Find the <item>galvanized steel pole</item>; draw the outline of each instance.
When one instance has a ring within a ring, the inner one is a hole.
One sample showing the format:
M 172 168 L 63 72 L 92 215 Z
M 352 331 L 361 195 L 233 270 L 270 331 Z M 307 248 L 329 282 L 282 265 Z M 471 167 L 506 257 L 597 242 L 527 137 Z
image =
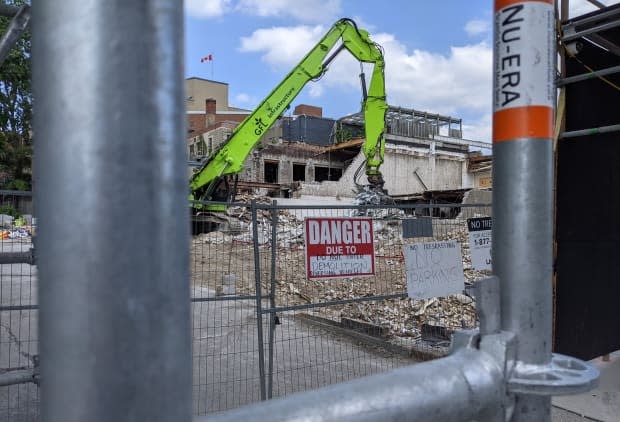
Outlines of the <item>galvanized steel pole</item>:
M 271 236 L 271 265 L 270 284 L 269 305 L 270 309 L 276 309 L 276 277 L 278 240 L 277 239 L 278 219 L 279 211 L 276 200 L 272 201 L 271 216 L 271 225 L 272 229 Z M 277 315 L 274 312 L 267 315 L 269 319 L 268 358 L 268 363 L 267 374 L 268 378 L 267 385 L 267 398 L 271 400 L 273 391 L 273 379 L 275 328 Z
M 263 327 L 262 296 L 262 287 L 260 257 L 260 246 L 256 200 L 252 200 L 251 204 L 251 208 L 253 235 L 253 243 L 255 278 L 256 310 L 257 324 L 257 341 L 259 366 L 260 392 L 261 400 L 267 400 L 266 387 L 266 376 L 265 369 L 264 348 Z
M 8 26 L 0 41 L 0 66 L 2 64 L 17 41 L 28 27 L 30 20 L 30 6 L 27 4 L 23 4 L 18 10 Z M 8 10 L 4 10 L 8 12 L 10 10 L 10 6 L 5 6 Z
M 470 420 L 491 421 L 503 420 L 504 380 L 502 370 L 490 355 L 465 347 L 448 357 L 399 369 L 389 372 L 284 397 L 205 417 L 197 418 L 194 422 L 277 421 L 343 421 L 361 422 L 390 421 L 430 421 L 453 422 Z
M 191 419 L 191 364 L 188 259 L 189 228 L 187 198 L 182 61 L 183 19 L 181 3 L 174 0 L 129 1 L 68 0 L 33 2 L 33 72 L 35 156 L 35 203 L 39 225 L 37 246 L 40 294 L 41 411 L 42 421 L 187 421 Z
M 555 39 L 553 0 L 495 0 L 493 159 L 493 219 L 493 270 L 501 282 L 501 329 L 517 334 L 517 360 L 525 364 L 547 365 L 551 359 L 552 331 L 552 129 L 555 97 L 554 79 Z M 550 421 L 550 397 L 519 394 L 516 399 L 513 421 Z

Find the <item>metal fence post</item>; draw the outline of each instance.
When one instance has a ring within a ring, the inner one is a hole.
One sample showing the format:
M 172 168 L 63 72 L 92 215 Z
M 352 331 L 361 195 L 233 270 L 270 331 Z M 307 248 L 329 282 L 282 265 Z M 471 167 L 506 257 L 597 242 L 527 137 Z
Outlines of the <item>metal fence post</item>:
M 275 299 L 276 279 L 277 238 L 278 213 L 277 202 L 276 200 L 272 201 L 271 215 L 272 219 L 271 248 L 271 265 L 270 288 L 270 308 L 273 309 L 276 307 Z M 273 387 L 273 374 L 274 352 L 275 322 L 277 315 L 274 313 L 269 313 L 269 347 L 268 351 L 269 355 L 268 370 L 268 388 L 267 395 L 268 399 L 272 399 Z
M 493 156 L 493 269 L 501 284 L 501 329 L 517 334 L 517 360 L 525 364 L 544 365 L 551 361 L 552 322 L 552 135 L 555 94 L 554 79 L 555 38 L 553 0 L 542 0 L 538 2 L 523 1 L 495 0 Z M 550 421 L 550 396 L 518 394 L 512 421 Z
M 257 328 L 257 335 L 259 362 L 259 367 L 260 389 L 261 400 L 266 400 L 266 376 L 265 371 L 264 348 L 262 317 L 263 317 L 262 304 L 261 268 L 260 261 L 260 247 L 258 227 L 258 221 L 256 200 L 252 200 L 251 205 L 251 209 L 253 233 L 253 243 L 255 267 L 255 282 L 256 306 Z
M 41 415 L 42 421 L 189 421 L 191 417 L 191 343 L 190 339 L 187 183 L 184 146 L 185 128 L 183 85 L 183 13 L 178 0 L 154 0 L 146 2 L 67 0 L 33 2 L 32 46 L 35 144 L 34 165 L 40 292 Z

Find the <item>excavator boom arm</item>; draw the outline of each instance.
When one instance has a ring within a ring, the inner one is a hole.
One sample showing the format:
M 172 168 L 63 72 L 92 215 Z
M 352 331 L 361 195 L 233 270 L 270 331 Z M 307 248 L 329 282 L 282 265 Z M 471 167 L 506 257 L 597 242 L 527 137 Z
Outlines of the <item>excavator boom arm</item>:
M 376 174 L 383 160 L 384 148 L 383 135 L 387 105 L 385 97 L 384 66 L 383 52 L 380 47 L 371 40 L 367 32 L 361 29 L 350 19 L 341 19 L 335 23 L 319 42 L 281 82 L 234 131 L 228 141 L 215 151 L 192 177 L 190 181 L 192 199 L 205 199 L 205 192 L 223 176 L 236 174 L 242 170 L 244 162 L 262 136 L 279 118 L 308 82 L 319 77 L 327 70 L 327 66 L 342 49 L 346 49 L 361 62 L 373 63 L 374 67 L 367 98 L 364 98 L 363 106 L 366 130 L 366 141 L 363 148 L 366 158 L 368 175 Z M 327 57 L 340 39 L 343 45 L 331 55 Z

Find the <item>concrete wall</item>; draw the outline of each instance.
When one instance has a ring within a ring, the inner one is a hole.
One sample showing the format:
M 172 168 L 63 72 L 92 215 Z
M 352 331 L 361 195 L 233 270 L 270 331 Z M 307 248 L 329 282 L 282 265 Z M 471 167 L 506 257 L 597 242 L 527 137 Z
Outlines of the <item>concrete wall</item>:
M 211 152 L 227 140 L 232 132 L 232 127 L 220 127 L 209 131 L 193 137 L 188 140 L 188 155 L 190 159 L 200 158 L 208 155 L 211 148 Z M 202 155 L 197 154 L 197 149 L 196 145 L 202 142 L 205 144 L 202 149 L 203 153 Z M 194 146 L 194 154 L 192 154 L 192 146 Z
M 344 169 L 344 165 L 342 162 L 330 161 L 325 157 L 317 154 L 315 150 L 304 150 L 291 145 L 286 154 L 279 152 L 283 145 L 277 145 L 270 148 L 268 144 L 266 148 L 259 151 L 255 151 L 245 163 L 246 171 L 244 180 L 251 180 L 264 182 L 264 161 L 278 162 L 278 183 L 283 184 L 288 184 L 293 182 L 293 164 L 305 164 L 305 179 L 307 183 L 313 182 L 315 174 L 315 166 L 327 167 Z
M 462 186 L 462 168 L 467 166 L 465 158 L 459 158 L 442 154 L 435 157 L 435 162 L 436 160 L 435 174 L 433 179 L 432 190 L 439 190 L 460 189 Z
M 354 180 L 354 174 L 357 169 L 364 161 L 364 156 L 360 153 L 355 158 L 351 164 L 347 167 L 339 181 L 310 182 L 302 183 L 299 195 L 345 197 L 354 197 L 356 194 Z M 362 175 L 360 183 L 366 183 L 366 178 Z
M 426 190 L 458 189 L 462 188 L 462 179 L 463 169 L 466 165 L 465 155 L 456 153 L 450 154 L 429 155 L 427 151 L 417 148 L 395 147 L 387 146 L 384 164 L 380 167 L 386 183 L 385 187 L 390 195 L 402 195 L 420 193 Z M 361 152 L 348 167 L 339 182 L 324 182 L 320 184 L 302 184 L 301 195 L 345 196 L 344 197 L 354 196 L 354 176 L 356 169 L 365 161 Z M 368 182 L 363 174 L 358 181 L 361 185 Z
M 486 190 L 473 189 L 465 193 L 462 202 L 464 204 L 492 204 L 492 191 Z M 461 208 L 461 212 L 458 217 L 464 219 L 483 216 L 492 216 L 492 207 L 487 207 Z
M 390 152 L 386 151 L 385 161 L 381 168 L 385 182 L 385 187 L 389 194 L 393 195 L 417 193 L 432 188 L 433 172 L 429 162 L 429 156 L 424 156 L 421 152 L 402 150 L 397 152 Z M 423 186 L 426 185 L 427 189 Z

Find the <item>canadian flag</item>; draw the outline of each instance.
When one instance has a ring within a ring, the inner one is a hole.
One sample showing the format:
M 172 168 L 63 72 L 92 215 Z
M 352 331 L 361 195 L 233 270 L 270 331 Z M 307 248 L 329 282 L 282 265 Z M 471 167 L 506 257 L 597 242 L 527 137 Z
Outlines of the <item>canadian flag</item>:
M 213 59 L 213 58 L 212 54 L 209 54 L 209 55 L 202 57 L 200 60 L 201 63 L 208 61 L 212 61 Z

